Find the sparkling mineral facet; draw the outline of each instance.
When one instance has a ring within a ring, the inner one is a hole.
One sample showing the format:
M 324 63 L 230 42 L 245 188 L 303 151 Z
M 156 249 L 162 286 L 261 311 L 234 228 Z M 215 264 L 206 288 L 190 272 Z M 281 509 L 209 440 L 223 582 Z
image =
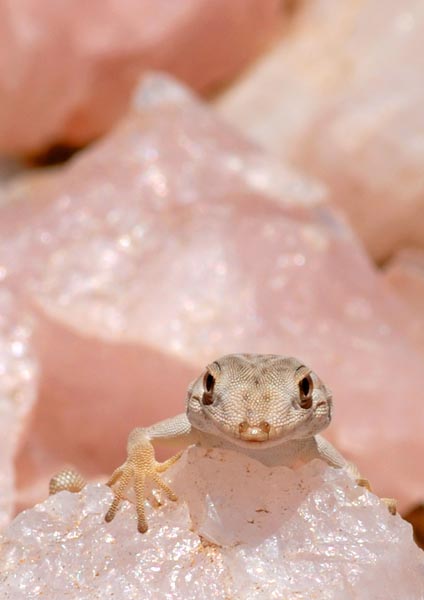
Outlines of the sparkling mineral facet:
M 398 516 L 391 516 L 382 502 L 363 488 L 356 486 L 346 473 L 315 461 L 296 471 L 281 467 L 269 468 L 237 453 L 191 448 L 167 476 L 181 497 L 177 503 L 166 502 L 158 509 L 147 508 L 150 530 L 145 534 L 137 533 L 134 505 L 126 501 L 112 524 L 105 524 L 104 515 L 111 500 L 111 491 L 104 486 L 89 485 L 81 494 L 62 492 L 18 516 L 0 539 L 0 597 L 21 600 L 32 598 L 82 600 L 97 598 L 114 600 L 171 598 L 185 600 L 204 598 L 212 599 L 357 600 L 421 600 L 424 596 L 424 553 L 413 543 L 411 526 Z

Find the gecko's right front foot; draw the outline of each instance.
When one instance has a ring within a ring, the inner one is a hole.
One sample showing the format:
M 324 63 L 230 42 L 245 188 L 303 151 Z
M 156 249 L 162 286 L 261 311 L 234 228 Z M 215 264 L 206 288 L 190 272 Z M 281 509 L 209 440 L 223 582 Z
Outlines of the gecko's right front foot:
M 114 490 L 114 499 L 105 517 L 106 522 L 110 522 L 114 518 L 123 499 L 125 492 L 132 483 L 135 491 L 136 501 L 136 508 L 138 519 L 138 528 L 139 532 L 144 533 L 148 530 L 148 526 L 145 514 L 146 484 L 146 480 L 151 479 L 158 487 L 164 491 L 171 500 L 176 501 L 177 497 L 171 489 L 162 479 L 159 474 L 166 470 L 180 458 L 181 452 L 161 464 L 155 460 L 154 449 L 149 439 L 134 432 L 135 434 L 129 444 L 128 457 L 124 464 L 116 469 L 107 483 L 110 487 L 117 486 Z
M 395 515 L 397 514 L 397 504 L 396 499 L 383 497 L 384 498 L 380 498 L 384 503 L 387 507 L 390 514 Z M 363 487 L 372 493 L 372 489 L 368 479 L 362 478 L 361 477 L 356 479 L 356 483 L 360 486 Z

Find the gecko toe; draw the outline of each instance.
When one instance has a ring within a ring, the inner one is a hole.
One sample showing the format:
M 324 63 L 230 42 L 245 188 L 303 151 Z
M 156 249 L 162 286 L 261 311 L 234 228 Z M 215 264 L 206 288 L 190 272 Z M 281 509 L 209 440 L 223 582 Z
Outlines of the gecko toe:
M 386 505 L 388 510 L 391 515 L 396 515 L 397 513 L 397 503 L 395 499 L 391 498 L 382 498 L 383 501 Z
M 147 532 L 148 530 L 148 526 L 146 521 L 140 521 L 139 519 L 137 530 L 138 528 L 138 532 L 143 534 Z
M 125 492 L 127 489 L 133 477 L 133 469 L 127 466 L 120 469 L 119 480 L 119 484 L 117 488 L 114 492 L 114 497 L 111 505 L 105 516 L 105 521 L 108 522 L 112 521 L 115 516 L 124 497 Z M 115 471 L 110 481 L 113 479 L 117 471 Z

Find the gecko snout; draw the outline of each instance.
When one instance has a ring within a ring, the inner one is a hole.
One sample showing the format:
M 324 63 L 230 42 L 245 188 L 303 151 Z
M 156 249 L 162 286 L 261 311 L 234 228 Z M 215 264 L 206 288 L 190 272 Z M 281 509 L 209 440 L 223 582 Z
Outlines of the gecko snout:
M 243 422 L 239 424 L 239 431 L 240 439 L 247 441 L 258 442 L 267 441 L 269 438 L 269 434 L 271 427 L 269 423 L 265 421 L 260 422 L 259 425 L 250 425 L 247 421 L 243 421 Z

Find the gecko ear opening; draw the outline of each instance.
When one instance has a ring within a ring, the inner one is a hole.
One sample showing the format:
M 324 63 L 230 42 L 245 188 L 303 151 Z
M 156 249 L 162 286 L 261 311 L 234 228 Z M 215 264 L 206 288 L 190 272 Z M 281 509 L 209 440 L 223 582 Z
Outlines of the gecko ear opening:
M 203 385 L 204 391 L 202 399 L 202 403 L 205 405 L 211 405 L 213 402 L 213 392 L 215 384 L 215 379 L 213 375 L 208 371 L 205 374 L 203 381 Z

